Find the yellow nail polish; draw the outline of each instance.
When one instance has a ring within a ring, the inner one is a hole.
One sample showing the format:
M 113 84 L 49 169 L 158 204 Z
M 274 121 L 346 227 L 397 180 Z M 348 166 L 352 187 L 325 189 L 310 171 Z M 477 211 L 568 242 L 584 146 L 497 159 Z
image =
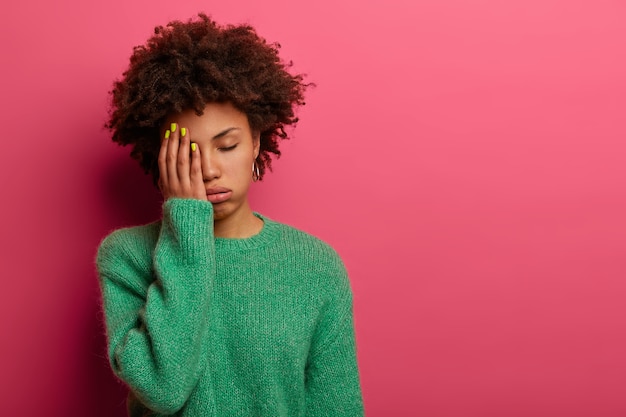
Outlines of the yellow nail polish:
M 166 130 L 165 133 L 165 139 L 169 139 L 170 135 L 170 130 Z
M 177 127 L 176 123 L 171 123 L 171 131 L 174 132 L 175 132 Z
M 181 128 L 181 135 L 183 138 L 186 134 L 186 128 L 182 127 L 184 128 Z
M 192 151 L 195 152 L 197 148 L 197 147 L 196 143 L 192 143 L 191 146 Z M 181 131 L 182 133 L 182 128 Z

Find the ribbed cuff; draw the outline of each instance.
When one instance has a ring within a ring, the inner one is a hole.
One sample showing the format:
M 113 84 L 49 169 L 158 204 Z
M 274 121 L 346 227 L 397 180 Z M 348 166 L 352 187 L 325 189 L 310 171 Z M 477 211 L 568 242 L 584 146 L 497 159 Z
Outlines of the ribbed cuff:
M 167 233 L 182 253 L 178 254 L 184 259 L 193 259 L 200 255 L 206 256 L 208 247 L 213 244 L 214 236 L 213 213 L 212 205 L 210 202 L 193 199 L 170 198 L 163 205 L 162 233 Z

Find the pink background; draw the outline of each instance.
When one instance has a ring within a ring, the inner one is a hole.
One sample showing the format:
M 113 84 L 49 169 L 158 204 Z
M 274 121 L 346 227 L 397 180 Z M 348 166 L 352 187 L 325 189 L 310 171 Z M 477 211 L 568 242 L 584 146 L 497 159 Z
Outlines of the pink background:
M 66 1 L 15 2 L 2 8 L 2 162 L 0 331 L 1 414 L 21 416 L 122 416 L 124 393 L 107 366 L 93 259 L 99 240 L 111 229 L 156 219 L 160 206 L 148 180 L 102 128 L 112 81 L 123 73 L 133 46 L 146 40 L 155 25 L 204 10 L 221 22 L 251 22 L 267 40 L 282 42 L 284 55 L 319 86 L 310 92 L 293 140 L 286 142 L 274 172 L 252 190 L 253 209 L 317 235 L 332 244 L 344 258 L 353 283 L 358 353 L 367 416 L 409 416 L 598 416 L 626 416 L 626 33 L 626 3 L 620 0 L 492 0 L 278 1 Z

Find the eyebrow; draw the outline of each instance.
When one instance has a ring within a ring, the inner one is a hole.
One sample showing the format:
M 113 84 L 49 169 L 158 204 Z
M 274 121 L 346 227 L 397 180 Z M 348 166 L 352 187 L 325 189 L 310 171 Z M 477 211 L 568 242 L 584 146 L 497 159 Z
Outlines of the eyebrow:
M 229 133 L 235 130 L 240 130 L 240 128 L 236 127 L 230 127 L 219 133 L 212 138 L 213 140 L 221 138 L 225 136 Z

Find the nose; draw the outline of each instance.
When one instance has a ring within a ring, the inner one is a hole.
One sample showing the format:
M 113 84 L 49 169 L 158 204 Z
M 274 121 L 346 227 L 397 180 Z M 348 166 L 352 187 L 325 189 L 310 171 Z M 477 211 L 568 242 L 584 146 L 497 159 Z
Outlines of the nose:
M 206 150 L 202 155 L 202 163 L 201 165 L 203 177 L 203 182 L 209 182 L 215 179 L 220 177 L 221 172 L 217 155 L 210 150 Z

